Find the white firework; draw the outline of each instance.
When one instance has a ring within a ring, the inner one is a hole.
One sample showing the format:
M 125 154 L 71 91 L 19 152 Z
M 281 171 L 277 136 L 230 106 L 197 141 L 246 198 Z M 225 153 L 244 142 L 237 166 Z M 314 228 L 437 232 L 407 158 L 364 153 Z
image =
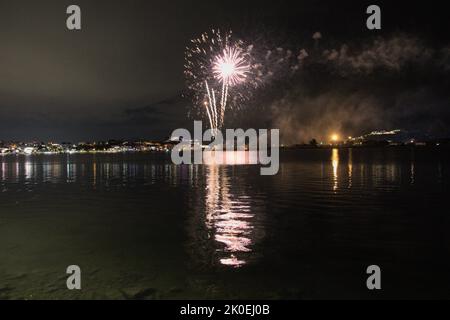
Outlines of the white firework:
M 225 111 L 228 107 L 232 107 L 237 105 L 236 101 L 245 99 L 249 92 L 249 87 L 253 86 L 255 78 L 252 72 L 251 53 L 253 46 L 246 46 L 242 40 L 232 40 L 232 32 L 222 33 L 218 30 L 212 30 L 212 34 L 206 33 L 202 34 L 200 38 L 195 39 L 191 41 L 191 46 L 187 48 L 186 55 L 185 73 L 188 83 L 188 87 L 194 94 L 194 102 L 203 106 L 208 119 L 210 123 L 211 129 L 216 130 L 223 128 L 225 117 Z
M 242 52 L 239 48 L 232 47 L 228 47 L 224 49 L 222 54 L 216 57 L 213 67 L 213 72 L 216 79 L 217 79 L 226 85 L 230 85 L 233 86 L 246 81 L 247 75 L 250 71 L 251 67 Z

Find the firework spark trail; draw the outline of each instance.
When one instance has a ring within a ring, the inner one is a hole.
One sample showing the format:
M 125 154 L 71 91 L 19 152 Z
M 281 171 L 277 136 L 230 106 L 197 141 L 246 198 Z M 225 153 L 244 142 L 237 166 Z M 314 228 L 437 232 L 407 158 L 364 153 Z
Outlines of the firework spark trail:
M 210 122 L 211 129 L 214 129 L 217 125 L 217 120 L 215 108 L 215 104 L 212 103 L 212 100 L 210 90 L 208 84 L 208 83 L 205 79 L 205 84 L 207 92 L 208 100 L 209 100 L 209 104 L 207 107 L 208 114 Z
M 210 89 L 207 81 L 205 81 L 206 88 L 207 92 L 208 99 L 209 101 L 210 111 L 212 115 L 212 119 L 213 119 L 211 126 L 211 129 L 217 129 L 218 125 L 217 107 L 216 102 L 215 94 L 214 89 Z
M 227 82 L 225 82 L 223 86 L 222 97 L 223 101 L 221 107 L 221 116 L 222 126 L 224 123 L 225 113 L 228 97 L 228 88 L 229 86 Z
M 215 123 L 215 128 L 217 129 L 219 124 L 218 121 L 218 114 L 216 102 L 215 95 L 214 91 L 213 93 L 214 101 L 213 103 L 214 107 Z
M 219 127 L 217 121 L 218 120 L 217 117 L 217 112 L 216 101 L 215 103 L 216 99 L 214 90 L 212 90 L 212 97 L 214 105 L 215 118 L 216 120 L 215 127 L 214 127 L 210 129 L 217 130 Z
M 212 121 L 211 115 L 210 108 L 207 101 L 206 103 L 205 101 L 205 106 L 207 113 L 211 128 L 213 128 L 214 125 Z
M 220 114 L 220 122 L 222 126 L 224 122 L 224 115 L 226 106 L 225 103 L 225 94 L 227 83 L 225 82 L 223 82 L 221 96 Z

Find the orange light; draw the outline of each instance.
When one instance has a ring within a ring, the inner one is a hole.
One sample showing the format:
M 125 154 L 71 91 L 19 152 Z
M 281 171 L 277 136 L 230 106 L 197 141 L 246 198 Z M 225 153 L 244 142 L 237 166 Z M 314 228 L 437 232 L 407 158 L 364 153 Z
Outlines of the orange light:
M 338 142 L 340 138 L 339 139 L 339 135 L 335 134 L 334 134 L 332 135 L 331 136 L 331 141 L 334 142 Z

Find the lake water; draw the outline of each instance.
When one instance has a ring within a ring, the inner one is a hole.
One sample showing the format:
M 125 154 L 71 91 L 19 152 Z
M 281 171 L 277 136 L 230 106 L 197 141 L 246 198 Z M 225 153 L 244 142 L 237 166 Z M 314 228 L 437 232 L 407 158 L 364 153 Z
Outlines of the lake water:
M 0 299 L 111 299 L 260 298 L 264 299 L 429 298 L 450 298 L 450 223 L 448 205 L 450 198 L 450 155 L 445 150 L 404 147 L 379 149 L 313 149 L 282 152 L 279 175 L 262 177 L 257 166 L 234 165 L 230 166 L 174 166 L 167 154 L 127 154 L 0 156 Z M 66 267 L 79 264 L 82 271 L 82 290 L 74 292 L 66 289 Z M 378 264 L 382 270 L 382 291 L 372 292 L 366 288 L 366 268 Z

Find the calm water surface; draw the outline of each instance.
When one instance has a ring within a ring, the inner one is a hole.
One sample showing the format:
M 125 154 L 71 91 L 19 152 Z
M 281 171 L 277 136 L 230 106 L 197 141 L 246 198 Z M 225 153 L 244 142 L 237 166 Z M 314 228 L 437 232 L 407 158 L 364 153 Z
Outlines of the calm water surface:
M 0 299 L 53 299 L 57 298 L 108 299 L 256 298 L 279 299 L 352 298 L 450 298 L 450 223 L 448 205 L 450 198 L 450 155 L 445 150 L 397 148 L 387 149 L 298 150 L 281 152 L 280 174 L 272 177 L 260 176 L 257 166 L 174 166 L 167 155 L 145 154 L 0 156 Z M 366 267 L 375 264 L 380 265 L 383 272 L 381 292 L 373 293 L 366 289 Z M 82 268 L 82 291 L 67 291 L 65 269 L 72 263 Z

